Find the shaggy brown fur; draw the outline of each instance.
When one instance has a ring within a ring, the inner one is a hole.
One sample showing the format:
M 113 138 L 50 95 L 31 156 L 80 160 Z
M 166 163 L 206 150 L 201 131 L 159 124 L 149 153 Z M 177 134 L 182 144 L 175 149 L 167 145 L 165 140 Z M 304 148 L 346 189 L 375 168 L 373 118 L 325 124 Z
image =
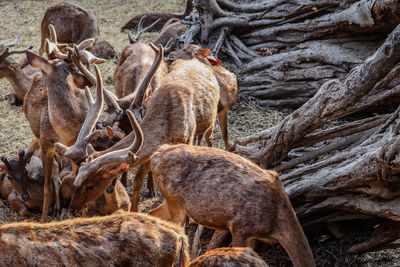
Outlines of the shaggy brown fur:
M 116 52 L 113 46 L 108 42 L 104 40 L 97 40 L 93 46 L 90 49 L 94 56 L 105 59 L 111 59 L 115 58 L 116 54 Z
M 269 243 L 278 242 L 284 247 L 295 266 L 315 266 L 312 254 L 306 238 L 282 184 L 276 172 L 264 170 L 251 162 L 237 155 L 219 149 L 184 145 L 165 145 L 160 147 L 150 160 L 151 170 L 158 186 L 168 205 L 169 212 L 173 222 L 184 225 L 188 215 L 197 223 L 216 230 L 229 230 L 232 235 L 232 246 L 237 247 L 250 246 L 253 240 L 259 240 Z
M 192 261 L 189 266 L 194 267 L 268 267 L 268 264 L 263 261 L 261 257 L 256 254 L 251 248 L 246 247 L 233 247 L 231 248 L 219 248 L 209 251 Z
M 110 216 L 68 220 L 59 222 L 45 224 L 29 223 L 17 223 L 0 226 L 0 266 L 6 266 L 139 266 L 171 266 L 180 262 L 183 267 L 188 265 L 187 239 L 182 228 L 170 223 L 140 213 L 127 213 Z
M 92 12 L 86 10 L 78 5 L 67 2 L 61 2 L 48 8 L 45 13 L 41 23 L 41 43 L 39 52 L 41 56 L 44 51 L 45 39 L 49 37 L 49 24 L 53 25 L 57 33 L 57 38 L 60 43 L 74 44 L 78 44 L 84 40 L 91 38 L 97 39 L 99 33 L 98 24 L 96 18 Z

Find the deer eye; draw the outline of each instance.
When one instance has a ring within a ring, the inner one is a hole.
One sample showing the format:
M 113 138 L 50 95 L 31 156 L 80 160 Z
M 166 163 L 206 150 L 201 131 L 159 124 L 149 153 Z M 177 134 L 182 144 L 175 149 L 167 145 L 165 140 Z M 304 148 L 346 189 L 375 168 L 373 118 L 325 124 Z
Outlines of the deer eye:
M 90 185 L 92 186 L 87 186 L 86 189 L 86 191 L 93 190 L 94 188 L 94 186 Z

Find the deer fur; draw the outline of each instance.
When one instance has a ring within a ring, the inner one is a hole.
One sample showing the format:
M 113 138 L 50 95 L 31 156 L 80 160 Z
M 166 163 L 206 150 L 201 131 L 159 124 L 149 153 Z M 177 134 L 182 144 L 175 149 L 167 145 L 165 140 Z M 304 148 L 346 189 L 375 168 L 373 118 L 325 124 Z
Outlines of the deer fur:
M 90 49 L 91 52 L 97 57 L 105 59 L 112 59 L 116 57 L 116 52 L 114 48 L 110 43 L 105 40 L 97 40 L 94 44 Z
M 116 212 L 121 211 L 130 211 L 130 201 L 129 196 L 125 188 L 119 180 L 117 180 L 114 186 L 114 191 L 110 194 L 104 192 L 98 199 L 93 202 L 87 204 L 86 208 L 82 210 L 83 216 L 87 217 L 100 216 L 110 215 Z M 60 188 L 60 194 L 64 207 L 68 207 L 70 204 L 71 197 L 73 190 L 73 183 L 75 178 L 72 172 L 63 178 Z M 74 203 L 71 203 L 71 208 L 74 209 Z
M 161 85 L 153 94 L 148 103 L 144 117 L 140 124 L 144 136 L 142 148 L 136 153 L 137 161 L 131 161 L 129 168 L 141 166 L 135 175 L 131 211 L 137 211 L 140 190 L 145 176 L 150 171 L 149 158 L 161 145 L 169 143 L 175 144 L 180 143 L 192 144 L 195 137 L 205 133 L 207 142 L 211 146 L 211 138 L 216 118 L 219 96 L 219 86 L 211 67 L 201 63 L 198 59 L 184 60 L 178 59 L 170 64 L 168 74 L 163 80 Z M 81 199 L 87 187 L 94 187 L 99 196 L 111 183 L 111 179 L 105 179 L 108 181 L 101 184 L 97 176 L 107 172 L 103 167 L 111 163 L 125 163 L 126 161 L 111 160 L 114 154 L 121 149 L 125 148 L 133 142 L 135 134 L 133 132 L 111 148 L 95 155 L 95 159 L 80 167 L 74 186 L 73 198 Z
M 135 30 L 137 27 L 140 21 L 143 16 L 146 16 L 146 23 L 151 24 L 158 20 L 158 19 L 162 19 L 155 26 L 152 30 L 153 31 L 160 31 L 165 24 L 172 18 L 182 19 L 189 15 L 192 11 L 193 9 L 193 5 L 192 0 L 187 0 L 186 8 L 185 9 L 184 14 L 180 15 L 167 13 L 147 13 L 138 15 L 132 18 L 126 23 L 121 27 L 121 32 L 128 29 Z
M 170 60 L 184 59 L 189 60 L 193 58 L 196 58 L 200 60 L 205 64 L 212 66 L 213 72 L 217 79 L 219 85 L 220 91 L 220 98 L 218 104 L 218 118 L 222 136 L 227 151 L 230 147 L 228 139 L 228 131 L 227 127 L 228 115 L 229 111 L 236 102 L 238 85 L 237 84 L 237 76 L 228 70 L 221 66 L 221 62 L 217 59 L 208 55 L 210 49 L 204 49 L 200 46 L 192 44 L 180 50 L 172 52 L 169 56 Z M 198 138 L 198 144 L 200 145 L 201 138 Z
M 192 267 L 201 267 L 210 266 L 227 267 L 235 266 L 248 267 L 268 267 L 268 264 L 258 255 L 251 248 L 245 247 L 233 247 L 229 248 L 219 248 L 209 251 L 192 261 L 189 266 Z
M 31 223 L 16 223 L 0 226 L 0 266 L 160 266 L 187 266 L 189 262 L 187 238 L 182 228 L 173 224 L 140 213 L 126 213 L 104 217 L 80 218 L 45 224 Z
M 181 23 L 180 19 L 176 18 L 171 18 L 171 19 L 167 21 L 165 25 L 162 28 L 160 32 L 159 37 L 155 40 L 154 44 L 156 45 L 160 44 L 164 46 L 166 46 L 171 39 L 172 39 L 171 49 L 172 49 L 176 46 L 177 40 L 177 36 L 179 36 L 186 32 L 187 28 L 184 24 Z
M 155 180 L 167 204 L 172 221 L 181 225 L 185 225 L 186 217 L 190 216 L 196 223 L 212 229 L 221 230 L 229 230 L 232 235 L 232 247 L 238 247 L 250 246 L 255 239 L 269 243 L 280 243 L 285 249 L 295 266 L 315 266 L 312 253 L 305 236 L 281 181 L 276 172 L 264 170 L 246 159 L 234 154 L 219 149 L 184 145 L 165 145 L 160 147 L 150 160 L 150 166 Z
M 98 24 L 96 18 L 92 12 L 85 9 L 76 4 L 68 2 L 61 2 L 47 8 L 41 23 L 41 42 L 39 54 L 42 55 L 44 51 L 45 40 L 49 39 L 50 35 L 48 29 L 49 25 L 52 24 L 57 32 L 58 41 L 62 43 L 73 44 L 73 43 L 77 44 L 87 39 L 92 38 L 97 39 L 99 32 Z

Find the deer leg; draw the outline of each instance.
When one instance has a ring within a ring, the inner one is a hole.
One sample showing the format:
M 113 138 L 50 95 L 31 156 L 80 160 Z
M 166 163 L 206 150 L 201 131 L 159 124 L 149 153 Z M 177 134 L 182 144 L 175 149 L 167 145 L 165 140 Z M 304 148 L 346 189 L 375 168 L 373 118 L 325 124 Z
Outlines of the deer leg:
M 197 230 L 196 228 L 195 236 L 194 236 L 191 248 L 191 261 L 199 256 L 200 240 L 201 235 L 204 227 L 202 225 L 198 225 Z
M 222 137 L 223 140 L 225 145 L 225 149 L 227 150 L 229 149 L 228 134 L 227 126 L 228 110 L 225 110 L 225 109 L 218 113 L 218 118 L 221 131 Z
M 127 188 L 128 174 L 128 172 L 124 172 L 121 177 L 121 182 L 125 188 Z
M 212 126 L 206 131 L 204 137 L 205 135 L 205 139 L 208 147 L 212 147 L 212 135 L 214 128 L 214 123 L 213 126 Z
M 39 142 L 37 141 L 39 141 L 37 137 L 34 137 L 26 150 L 27 152 L 38 149 L 39 147 Z
M 43 223 L 46 221 L 52 196 L 52 177 L 51 179 L 52 174 L 53 160 L 54 153 L 50 151 L 54 149 L 48 150 L 44 150 L 43 148 L 42 155 L 42 161 L 44 173 L 44 200 L 42 212 L 41 223 Z M 42 148 L 44 147 L 43 145 Z
M 61 214 L 61 202 L 59 192 L 59 188 L 60 182 L 59 184 L 59 179 L 58 175 L 54 175 L 56 176 L 52 176 L 52 181 L 54 190 L 54 200 L 55 198 L 54 205 L 54 216 L 58 219 Z
M 154 183 L 153 179 L 152 172 L 149 172 L 147 176 L 147 186 L 148 192 L 147 197 L 149 197 L 150 198 L 155 197 L 154 187 Z
M 178 206 L 167 202 L 169 213 L 170 213 L 172 222 L 173 222 L 182 226 L 182 228 L 185 224 L 187 215 L 184 209 Z
M 197 146 L 201 146 L 201 142 L 203 137 L 203 134 L 202 134 L 198 136 L 197 137 Z
M 165 201 L 156 208 L 152 210 L 150 210 L 147 214 L 158 218 L 161 219 L 166 220 L 170 220 L 171 218 L 166 201 Z
M 215 230 L 215 231 L 207 247 L 207 251 L 220 247 L 223 242 L 226 238 L 229 233 L 229 231 L 223 230 Z
M 143 181 L 145 177 L 150 171 L 150 163 L 148 162 L 140 166 L 135 176 L 134 181 L 134 186 L 132 200 L 131 208 L 131 212 L 137 212 L 138 210 L 138 205 L 141 187 L 142 187 Z

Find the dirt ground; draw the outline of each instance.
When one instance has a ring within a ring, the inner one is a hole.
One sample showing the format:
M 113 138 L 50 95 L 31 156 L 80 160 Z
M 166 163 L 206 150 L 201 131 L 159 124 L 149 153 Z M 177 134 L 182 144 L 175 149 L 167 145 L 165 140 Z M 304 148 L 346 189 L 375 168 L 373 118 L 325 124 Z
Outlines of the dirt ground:
M 128 42 L 127 34 L 120 32 L 120 27 L 133 16 L 145 12 L 153 12 L 157 11 L 177 13 L 182 13 L 185 6 L 185 0 L 88 0 L 86 1 L 71 1 L 93 11 L 99 23 L 100 33 L 99 39 L 103 39 L 109 41 L 119 53 Z M 22 0 L 16 1 L 0 0 L 0 42 L 10 42 L 19 34 L 22 38 L 19 48 L 34 45 L 34 50 L 39 50 L 40 40 L 40 21 L 47 7 L 58 2 L 56 1 L 26 1 Z M 392 250 L 355 256 L 345 253 L 350 243 L 343 243 L 322 231 L 307 233 L 318 266 L 393 266 L 400 265 L 399 250 Z M 3 79 L 0 82 L 0 153 L 9 156 L 15 156 L 19 148 L 27 148 L 33 136 L 23 113 L 22 106 L 16 107 L 8 104 L 8 95 L 11 88 L 7 80 Z M 275 125 L 291 112 L 290 110 L 261 108 L 253 100 L 240 96 L 238 102 L 231 111 L 229 121 L 230 140 L 256 132 Z M 290 261 L 281 247 L 277 246 L 259 245 L 256 250 L 271 266 L 291 266 Z M 28 218 L 22 218 L 8 208 L 6 201 L 0 202 L 0 224 L 24 220 L 39 220 L 39 214 Z M 109 88 L 113 87 L 113 73 L 115 65 L 112 59 L 100 66 L 103 79 Z M 147 198 L 142 194 L 140 210 L 145 211 L 158 205 L 162 201 L 160 196 L 151 199 Z M 214 146 L 223 147 L 218 125 L 214 137 Z M 203 250 L 211 235 L 211 231 L 206 231 L 202 237 L 202 246 Z M 157 33 L 145 34 L 141 41 L 146 42 L 156 39 Z M 65 210 L 61 218 L 67 218 L 72 216 Z M 194 226 L 188 226 L 189 234 L 194 231 Z

